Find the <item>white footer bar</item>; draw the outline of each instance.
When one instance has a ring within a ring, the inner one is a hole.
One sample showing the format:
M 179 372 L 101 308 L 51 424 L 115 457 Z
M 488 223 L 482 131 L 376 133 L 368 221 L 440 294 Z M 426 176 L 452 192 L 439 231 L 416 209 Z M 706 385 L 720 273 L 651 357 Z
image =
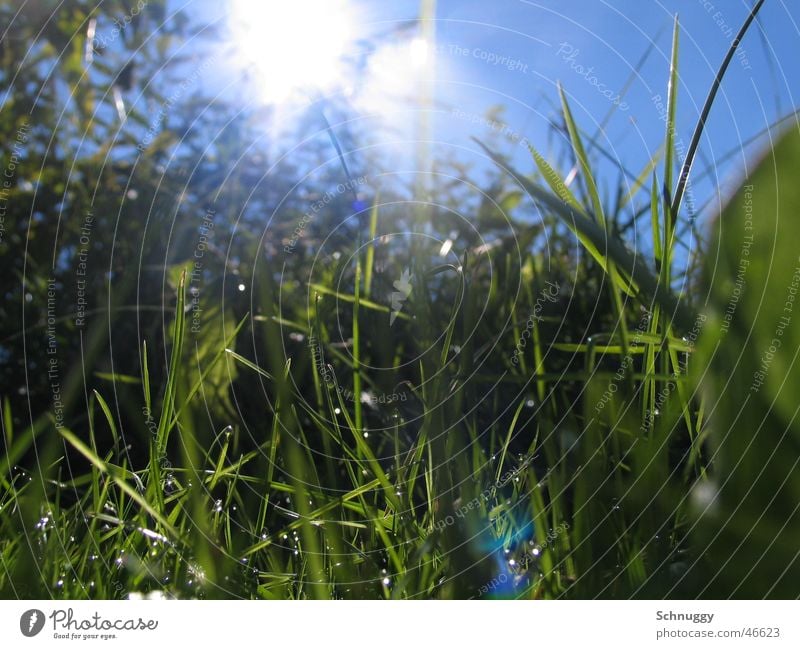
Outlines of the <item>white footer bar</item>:
M 5 647 L 102 646 L 120 648 L 165 647 L 172 642 L 208 647 L 255 642 L 261 647 L 337 647 L 372 646 L 382 649 L 427 649 L 434 647 L 547 646 L 550 642 L 567 647 L 590 641 L 594 646 L 633 647 L 707 646 L 728 647 L 800 647 L 800 603 L 793 601 L 574 601 L 557 602 L 513 601 L 290 602 L 212 601 L 0 601 L 0 637 Z

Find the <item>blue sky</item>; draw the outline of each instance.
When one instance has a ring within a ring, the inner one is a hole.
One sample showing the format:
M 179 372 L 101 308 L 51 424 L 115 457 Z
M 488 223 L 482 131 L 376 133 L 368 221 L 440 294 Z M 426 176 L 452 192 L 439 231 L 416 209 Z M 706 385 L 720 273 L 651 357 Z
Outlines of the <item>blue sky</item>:
M 550 150 L 547 127 L 557 115 L 557 81 L 562 84 L 571 102 L 574 115 L 582 129 L 593 134 L 615 99 L 619 105 L 600 139 L 607 151 L 630 171 L 638 173 L 663 140 L 664 126 L 660 105 L 666 98 L 673 15 L 680 14 L 680 86 L 677 137 L 680 146 L 687 147 L 701 107 L 720 62 L 751 6 L 750 0 L 545 0 L 500 0 L 496 2 L 438 0 L 436 18 L 434 154 L 455 153 L 482 163 L 470 136 L 486 139 L 499 129 L 482 118 L 497 105 L 505 106 L 502 117 L 517 139 L 530 141 L 546 153 Z M 768 0 L 759 17 L 760 31 L 752 27 L 729 69 L 707 127 L 695 172 L 709 166 L 713 174 L 695 183 L 688 198 L 697 208 L 717 193 L 723 198 L 768 140 L 764 138 L 746 148 L 741 145 L 799 104 L 795 95 L 799 88 L 800 2 Z M 350 0 L 355 34 L 380 45 L 378 36 L 419 17 L 419 2 L 412 0 Z M 354 106 L 354 119 L 380 141 L 405 122 L 411 124 L 420 110 L 412 101 L 395 103 L 392 116 L 385 116 L 386 135 L 381 135 L 381 119 L 359 117 Z M 223 14 L 225 5 L 209 0 L 189 0 L 190 11 L 199 21 L 212 20 Z M 618 95 L 651 43 L 655 46 L 624 97 Z M 526 172 L 533 165 L 522 146 L 516 148 L 518 165 Z M 611 184 L 617 179 L 613 163 L 600 162 Z M 257 89 L 240 98 L 259 103 Z M 401 94 L 413 100 L 413 84 Z M 412 147 L 395 154 L 402 160 Z M 729 152 L 735 153 L 726 163 L 721 160 Z
M 512 0 L 495 3 L 468 3 L 446 0 L 439 5 L 439 43 L 461 44 L 472 49 L 469 56 L 460 56 L 446 81 L 474 83 L 457 94 L 465 112 L 479 112 L 492 102 L 508 105 L 507 120 L 532 142 L 543 142 L 547 121 L 553 117 L 552 106 L 541 97 L 557 98 L 555 83 L 560 80 L 571 100 L 576 120 L 591 133 L 611 105 L 587 75 L 612 90 L 619 92 L 654 38 L 655 48 L 624 98 L 628 110 L 617 110 L 606 131 L 605 146 L 631 169 L 637 172 L 663 139 L 664 126 L 654 96 L 666 97 L 673 15 L 680 13 L 680 86 L 677 135 L 687 146 L 707 91 L 732 39 L 748 12 L 749 3 L 731 0 L 658 2 L 650 0 L 532 2 Z M 709 122 L 703 152 L 709 161 L 719 158 L 796 106 L 800 75 L 796 62 L 800 51 L 800 4 L 767 1 L 760 18 L 764 39 L 752 28 L 742 46 L 743 53 L 732 61 Z M 493 51 L 521 62 L 528 67 L 509 70 L 484 60 L 482 51 Z M 734 167 L 743 167 L 752 148 L 732 160 Z M 775 51 L 770 65 L 765 56 L 765 47 Z M 703 196 L 708 188 L 697 187 Z

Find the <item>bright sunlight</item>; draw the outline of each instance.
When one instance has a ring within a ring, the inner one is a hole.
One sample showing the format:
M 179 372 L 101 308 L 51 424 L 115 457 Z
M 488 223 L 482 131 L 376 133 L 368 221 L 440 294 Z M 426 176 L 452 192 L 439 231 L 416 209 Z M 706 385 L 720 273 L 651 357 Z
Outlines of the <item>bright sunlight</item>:
M 352 17 L 344 0 L 294 0 L 290 2 L 260 2 L 256 0 L 234 0 L 232 4 L 231 27 L 235 41 L 244 59 L 258 71 L 263 80 L 263 94 L 266 102 L 281 102 L 299 92 L 324 91 L 336 86 L 342 80 L 345 51 L 353 36 Z

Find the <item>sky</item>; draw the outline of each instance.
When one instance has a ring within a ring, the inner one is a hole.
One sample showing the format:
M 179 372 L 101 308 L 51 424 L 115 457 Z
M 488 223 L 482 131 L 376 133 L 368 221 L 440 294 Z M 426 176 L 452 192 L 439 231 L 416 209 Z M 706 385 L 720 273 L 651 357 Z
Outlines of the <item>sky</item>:
M 560 82 L 568 95 L 576 121 L 588 132 L 594 132 L 611 104 L 598 85 L 615 99 L 653 41 L 655 46 L 611 120 L 602 145 L 637 174 L 663 139 L 665 126 L 661 107 L 666 97 L 673 19 L 677 12 L 681 26 L 680 43 L 677 140 L 687 147 L 701 108 L 717 70 L 733 37 L 749 11 L 749 3 L 732 0 L 688 0 L 665 2 L 646 0 L 533 2 L 510 0 L 491 4 L 442 1 L 437 35 L 441 43 L 464 43 L 473 51 L 456 63 L 464 72 L 453 72 L 453 79 L 471 78 L 472 86 L 458 93 L 465 112 L 478 112 L 481 106 L 502 101 L 508 105 L 507 122 L 520 125 L 521 132 L 531 143 L 544 142 L 543 134 L 553 115 L 552 102 L 557 97 L 556 82 Z M 707 127 L 707 137 L 703 142 L 703 153 L 710 162 L 740 148 L 741 144 L 799 104 L 795 95 L 800 86 L 800 70 L 790 62 L 798 61 L 800 4 L 767 1 L 760 18 L 764 38 L 753 28 L 742 45 L 742 54 L 732 60 Z M 508 69 L 484 59 L 483 51 L 494 51 L 524 63 L 522 69 Z M 746 150 L 731 162 L 743 168 L 753 150 Z M 709 188 L 698 187 L 698 205 Z M 770 62 L 765 56 L 765 48 L 775 51 Z M 457 49 L 446 45 L 445 52 Z M 543 94 L 551 102 L 541 102 Z
M 673 21 L 679 15 L 680 41 L 677 145 L 679 157 L 687 148 L 702 105 L 720 63 L 752 4 L 749 0 L 500 0 L 493 2 L 438 0 L 435 15 L 435 45 L 421 57 L 407 45 L 419 35 L 420 1 L 327 0 L 325 11 L 336 11 L 319 26 L 314 22 L 314 0 L 291 0 L 301 18 L 281 24 L 273 36 L 289 35 L 303 52 L 311 52 L 327 71 L 326 53 L 333 50 L 325 25 L 349 26 L 347 49 L 368 56 L 358 80 L 349 77 L 335 84 L 328 72 L 325 87 L 303 89 L 347 97 L 352 111 L 350 126 L 366 133 L 399 166 L 413 165 L 416 136 L 428 132 L 434 157 L 454 155 L 481 166 L 487 163 L 470 137 L 486 140 L 504 134 L 521 172 L 534 168 L 525 144 L 530 142 L 547 155 L 559 148 L 550 128 L 559 113 L 557 83 L 563 86 L 578 125 L 588 134 L 600 133 L 598 141 L 609 156 L 598 158 L 599 174 L 614 183 L 621 167 L 635 177 L 662 143 Z M 800 1 L 766 0 L 756 26 L 751 28 L 729 68 L 708 122 L 686 204 L 695 211 L 723 200 L 769 142 L 770 133 L 746 144 L 798 105 L 796 93 L 800 86 Z M 280 119 L 289 122 L 304 111 L 302 105 L 266 97 L 256 85 L 234 90 L 246 103 L 283 103 Z M 222 20 L 231 4 L 207 0 L 181 0 L 197 22 Z M 252 0 L 248 18 L 257 34 L 284 3 Z M 433 77 L 433 99 L 428 108 L 419 100 L 426 75 Z M 268 56 L 284 70 L 299 65 L 290 57 Z M 422 112 L 430 122 L 429 131 L 420 130 Z M 489 111 L 499 106 L 504 110 L 487 119 Z M 608 124 L 600 124 L 615 105 Z M 215 83 L 224 83 L 228 76 L 223 72 Z M 275 79 L 275 69 L 262 72 Z

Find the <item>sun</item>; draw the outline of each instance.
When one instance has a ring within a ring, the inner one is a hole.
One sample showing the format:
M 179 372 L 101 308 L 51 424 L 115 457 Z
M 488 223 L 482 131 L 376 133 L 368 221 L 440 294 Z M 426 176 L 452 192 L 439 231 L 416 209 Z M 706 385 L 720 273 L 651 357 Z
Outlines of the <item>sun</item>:
M 265 101 L 275 103 L 284 101 L 299 93 L 324 93 L 343 82 L 345 54 L 353 41 L 353 20 L 346 0 L 232 0 L 230 24 L 234 41 L 243 63 L 256 71 L 261 82 Z

